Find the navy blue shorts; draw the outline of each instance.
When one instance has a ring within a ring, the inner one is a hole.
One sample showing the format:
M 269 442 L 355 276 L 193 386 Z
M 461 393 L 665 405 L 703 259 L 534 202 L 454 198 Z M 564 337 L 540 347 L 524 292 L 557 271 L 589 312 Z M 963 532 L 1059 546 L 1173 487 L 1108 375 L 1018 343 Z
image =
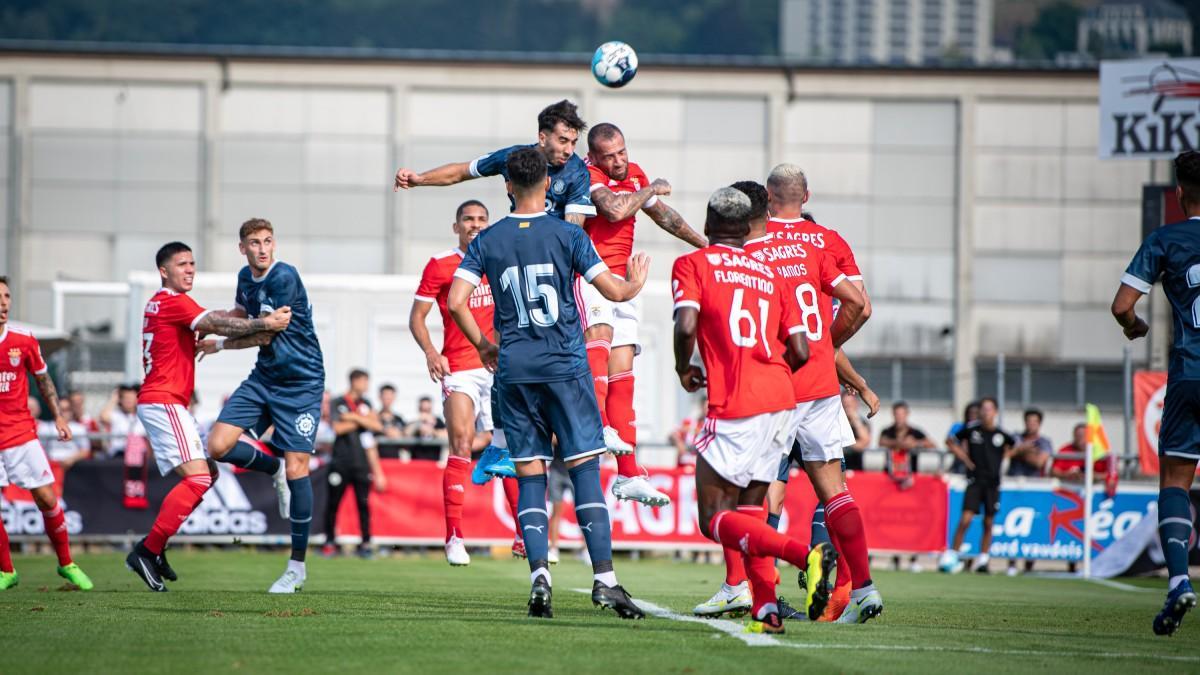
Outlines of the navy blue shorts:
M 557 436 L 559 455 L 565 462 L 605 452 L 602 427 L 591 373 L 584 373 L 574 379 L 554 382 L 509 384 L 502 381 L 499 385 L 500 401 L 499 406 L 507 442 L 512 461 L 552 460 L 554 451 L 551 444 L 551 434 Z
M 1159 433 L 1159 455 L 1200 461 L 1200 380 L 1186 380 L 1172 381 L 1168 379 Z
M 217 420 L 241 428 L 261 433 L 269 423 L 275 425 L 270 444 L 282 451 L 312 453 L 320 417 L 324 383 L 267 383 L 252 373 L 235 391 L 228 399 Z
M 794 440 L 790 453 L 781 457 L 777 480 L 786 484 L 789 480 L 791 467 L 794 461 L 798 467 L 803 467 L 802 450 L 798 440 Z M 841 461 L 841 469 L 844 474 L 846 471 L 846 460 L 844 456 Z

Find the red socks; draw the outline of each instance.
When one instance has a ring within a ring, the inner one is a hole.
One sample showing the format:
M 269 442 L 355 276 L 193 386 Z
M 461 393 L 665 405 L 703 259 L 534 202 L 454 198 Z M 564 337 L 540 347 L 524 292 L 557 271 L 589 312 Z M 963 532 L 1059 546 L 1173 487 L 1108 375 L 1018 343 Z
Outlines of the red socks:
M 608 381 L 607 414 L 608 421 L 617 431 L 620 438 L 632 446 L 637 446 L 636 419 L 633 403 L 635 378 L 631 370 L 609 376 Z M 641 475 L 641 471 L 637 463 L 635 454 L 616 456 L 618 474 L 623 477 L 631 477 Z
M 4 527 L 2 519 L 0 519 L 0 572 L 11 573 L 14 571 L 12 562 L 8 535 Z
M 447 543 L 452 537 L 462 537 L 462 518 L 465 495 L 465 483 L 471 467 L 469 459 L 455 456 L 449 456 L 443 475 L 443 491 L 446 527 L 446 539 Z
M 175 534 L 202 500 L 204 493 L 212 486 L 213 480 L 210 473 L 188 475 L 169 492 L 164 499 L 152 528 L 145 540 L 145 547 L 153 554 L 161 554 L 169 538 Z
M 589 368 L 592 374 L 595 391 L 602 423 L 605 426 L 609 426 L 609 420 L 606 409 L 609 388 L 608 361 L 611 349 L 610 340 L 593 340 L 585 343 Z
M 742 552 L 738 548 L 723 547 L 723 551 L 726 567 L 725 585 L 736 586 L 747 580 L 747 574 Z
M 869 557 L 864 528 L 860 512 L 849 491 L 845 491 L 830 499 L 826 504 L 826 525 L 837 550 L 846 561 L 854 590 L 870 584 Z M 841 580 L 842 570 L 839 564 L 838 576 Z
M 752 556 L 780 558 L 802 569 L 806 567 L 809 550 L 807 546 L 774 530 L 761 516 L 757 517 L 733 511 L 722 511 L 714 515 L 710 523 L 710 530 L 713 540 L 726 545 L 734 547 Z
M 518 505 L 519 487 L 516 478 L 506 478 L 503 478 L 503 485 L 509 508 L 515 522 L 518 512 Z
M 50 511 L 42 511 L 45 531 L 55 550 L 60 566 L 70 565 L 72 561 L 69 544 L 69 539 L 65 520 L 65 516 L 60 503 Z

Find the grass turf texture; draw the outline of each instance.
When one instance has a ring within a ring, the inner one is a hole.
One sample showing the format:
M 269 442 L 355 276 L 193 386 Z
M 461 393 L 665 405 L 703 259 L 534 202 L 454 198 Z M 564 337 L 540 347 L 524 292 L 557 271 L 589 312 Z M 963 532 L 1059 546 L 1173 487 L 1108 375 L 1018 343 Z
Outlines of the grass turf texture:
M 83 555 L 77 560 L 97 585 L 91 593 L 65 592 L 51 557 L 16 557 L 22 585 L 0 593 L 1 670 L 6 673 L 243 671 L 250 672 L 515 672 L 526 673 L 695 672 L 804 673 L 825 672 L 1200 672 L 1200 613 L 1192 615 L 1173 639 L 1153 637 L 1149 622 L 1161 604 L 1163 581 L 1133 582 L 1154 592 L 1129 592 L 1073 579 L 879 572 L 876 578 L 887 604 L 884 616 L 863 627 L 788 623 L 788 634 L 754 647 L 706 622 L 684 622 L 654 617 L 633 623 L 592 607 L 589 596 L 570 589 L 591 587 L 590 569 L 571 558 L 554 567 L 554 620 L 533 620 L 524 616 L 529 582 L 525 561 L 475 558 L 469 568 L 450 568 L 440 558 L 310 559 L 306 589 L 296 596 L 270 596 L 264 591 L 284 569 L 284 554 L 174 551 L 170 562 L 181 576 L 168 593 L 150 594 L 117 554 Z M 635 596 L 682 615 L 714 592 L 723 579 L 723 567 L 688 563 L 617 560 L 617 574 Z M 792 568 L 784 568 L 783 596 L 798 599 Z

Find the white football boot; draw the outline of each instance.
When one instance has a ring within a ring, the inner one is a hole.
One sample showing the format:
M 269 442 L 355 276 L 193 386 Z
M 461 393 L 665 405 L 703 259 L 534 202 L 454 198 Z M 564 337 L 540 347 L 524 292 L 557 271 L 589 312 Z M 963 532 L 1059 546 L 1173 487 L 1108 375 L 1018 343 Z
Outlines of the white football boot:
M 884 607 L 882 597 L 873 585 L 852 591 L 850 601 L 841 616 L 837 619 L 836 623 L 848 624 L 865 623 L 882 613 Z
M 624 477 L 618 476 L 614 481 L 611 492 L 618 499 L 635 501 L 650 506 L 665 506 L 670 504 L 670 498 L 653 487 L 645 476 Z
M 616 429 L 610 426 L 606 426 L 603 430 L 603 439 L 606 447 L 609 452 L 615 455 L 626 455 L 634 452 L 634 447 L 620 438 Z
M 721 589 L 707 601 L 696 606 L 693 610 L 694 615 L 704 617 L 718 617 L 725 614 L 739 614 L 749 611 L 752 607 L 752 600 L 747 581 L 732 587 L 723 583 Z
M 452 537 L 445 545 L 445 550 L 447 562 L 452 566 L 468 566 L 470 563 L 470 557 L 461 538 L 457 537 Z
M 299 563 L 295 561 L 289 561 L 288 566 L 283 574 L 270 588 L 268 592 L 272 594 L 288 594 L 297 593 L 301 591 L 306 580 L 306 575 L 304 563 Z
M 287 520 L 290 516 L 290 489 L 287 483 L 286 472 L 286 463 L 281 459 L 279 463 L 279 468 L 272 476 L 273 486 L 277 494 L 280 517 Z

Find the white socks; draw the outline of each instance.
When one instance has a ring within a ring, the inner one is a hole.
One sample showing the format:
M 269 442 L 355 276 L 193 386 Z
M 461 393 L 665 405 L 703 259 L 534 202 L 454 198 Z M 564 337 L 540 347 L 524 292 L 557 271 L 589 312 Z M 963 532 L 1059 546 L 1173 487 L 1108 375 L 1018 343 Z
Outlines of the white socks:
M 610 588 L 618 585 L 617 577 L 613 571 L 598 573 L 594 574 L 594 580 L 598 581 Z

